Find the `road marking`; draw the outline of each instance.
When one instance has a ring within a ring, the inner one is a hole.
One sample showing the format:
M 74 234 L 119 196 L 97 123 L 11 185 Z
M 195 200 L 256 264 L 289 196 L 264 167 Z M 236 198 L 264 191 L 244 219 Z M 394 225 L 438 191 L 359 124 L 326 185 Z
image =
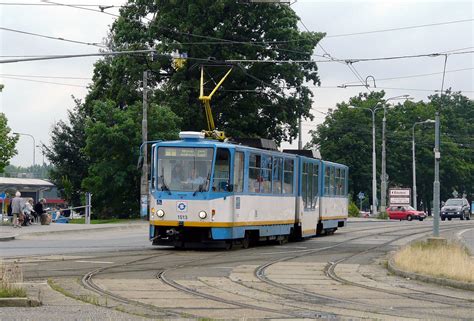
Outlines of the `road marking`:
M 466 229 L 459 232 L 457 234 L 458 239 L 460 239 L 465 232 L 472 230 L 474 230 L 474 228 L 468 228 L 470 229 Z
M 307 249 L 307 247 L 302 247 L 294 246 L 296 247 L 288 246 L 274 246 L 274 248 L 287 249 Z
M 101 264 L 112 264 L 115 262 L 101 261 L 88 261 L 82 260 L 78 260 L 74 262 L 80 263 L 84 263 Z

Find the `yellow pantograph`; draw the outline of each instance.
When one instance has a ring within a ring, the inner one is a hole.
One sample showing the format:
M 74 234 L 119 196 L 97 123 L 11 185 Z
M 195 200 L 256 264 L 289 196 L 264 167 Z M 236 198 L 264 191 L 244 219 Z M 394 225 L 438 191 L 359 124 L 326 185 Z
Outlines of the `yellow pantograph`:
M 226 137 L 224 132 L 216 130 L 214 120 L 212 114 L 210 103 L 212 97 L 225 80 L 232 70 L 231 67 L 227 72 L 216 85 L 210 94 L 206 96 L 204 94 L 204 66 L 201 66 L 201 74 L 200 89 L 200 93 L 199 100 L 203 102 L 204 107 L 206 115 L 206 119 L 208 127 L 208 131 L 203 131 L 206 137 L 212 138 L 216 139 L 220 141 L 224 141 Z

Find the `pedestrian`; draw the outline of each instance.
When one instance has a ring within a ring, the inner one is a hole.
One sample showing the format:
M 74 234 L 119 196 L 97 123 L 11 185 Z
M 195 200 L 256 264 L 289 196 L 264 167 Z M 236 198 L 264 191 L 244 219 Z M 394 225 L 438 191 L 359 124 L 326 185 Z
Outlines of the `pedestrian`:
M 34 210 L 40 218 L 41 225 L 46 225 L 48 220 L 48 219 L 47 215 L 44 209 L 45 200 L 44 198 L 37 201 L 39 202 L 35 204 L 34 209 Z
M 25 203 L 23 207 L 24 221 L 23 225 L 28 226 L 26 225 L 31 225 L 32 221 L 32 215 L 33 209 L 32 200 L 30 197 Z
M 12 222 L 14 228 L 21 228 L 21 224 L 19 224 L 19 220 L 21 219 L 22 210 L 21 212 L 22 203 L 21 194 L 19 191 L 16 191 L 15 196 L 12 200 L 12 212 L 13 218 Z

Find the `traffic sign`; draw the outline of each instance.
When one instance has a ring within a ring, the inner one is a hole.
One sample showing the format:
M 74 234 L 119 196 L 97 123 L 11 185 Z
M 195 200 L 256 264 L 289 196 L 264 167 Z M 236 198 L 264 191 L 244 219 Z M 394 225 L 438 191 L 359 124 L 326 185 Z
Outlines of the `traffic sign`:
M 358 197 L 361 201 L 362 200 L 365 198 L 365 194 L 363 192 L 359 192 Z
M 0 199 L 5 199 L 6 198 L 6 194 L 4 193 L 0 193 Z
M 411 189 L 409 188 L 393 188 L 389 190 L 390 203 L 390 206 L 397 206 L 410 205 L 411 201 Z

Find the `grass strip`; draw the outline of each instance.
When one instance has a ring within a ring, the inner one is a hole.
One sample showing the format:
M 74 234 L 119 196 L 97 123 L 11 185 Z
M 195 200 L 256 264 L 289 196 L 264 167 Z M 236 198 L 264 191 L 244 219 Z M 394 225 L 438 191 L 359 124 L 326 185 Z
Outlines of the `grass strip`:
M 460 244 L 455 242 L 451 242 L 444 244 L 429 243 L 425 241 L 419 241 L 411 244 L 403 248 L 395 254 L 393 258 L 395 265 L 403 270 L 420 274 L 429 275 L 434 277 L 450 279 L 463 282 L 474 283 L 474 258 L 470 256 L 468 250 Z

